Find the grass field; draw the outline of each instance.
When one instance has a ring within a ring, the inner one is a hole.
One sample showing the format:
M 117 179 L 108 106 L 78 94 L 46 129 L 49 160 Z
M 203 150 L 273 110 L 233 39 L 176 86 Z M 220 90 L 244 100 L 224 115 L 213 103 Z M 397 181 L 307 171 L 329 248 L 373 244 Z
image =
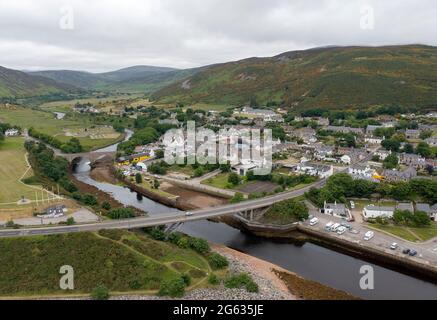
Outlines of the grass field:
M 71 136 L 67 136 L 66 132 L 71 131 L 79 131 L 85 128 L 90 128 L 94 125 L 89 118 L 76 115 L 71 119 L 56 120 L 54 113 L 46 112 L 33 109 L 20 107 L 6 108 L 0 106 L 0 121 L 20 126 L 22 128 L 28 128 L 33 127 L 38 131 L 55 137 L 60 141 L 65 142 L 72 138 Z M 106 146 L 117 141 L 122 138 L 122 134 L 117 134 L 115 139 L 115 135 L 110 138 L 101 138 L 93 139 L 89 137 L 78 137 L 81 143 L 86 150 L 94 149 Z M 115 134 L 115 130 L 110 133 Z
M 437 237 L 437 223 L 433 223 L 431 227 L 419 228 L 412 228 L 400 226 L 390 225 L 385 226 L 376 224 L 372 226 L 378 229 L 392 234 L 406 240 L 413 242 L 422 242 L 430 240 Z
M 88 233 L 8 239 L 0 239 L 0 249 L 2 261 L 0 265 L 0 295 L 10 296 L 88 294 L 92 289 L 101 284 L 107 287 L 110 291 L 119 293 L 128 292 L 155 294 L 163 281 L 178 278 L 184 273 L 191 275 L 192 283 L 188 289 L 207 286 L 207 273 L 211 272 L 210 266 L 204 257 L 188 249 L 183 249 L 168 243 L 156 241 L 144 234 L 118 230 L 102 231 L 98 234 Z M 70 291 L 63 291 L 59 289 L 60 274 L 58 269 L 66 264 L 74 268 L 74 283 L 75 289 Z M 45 264 L 40 264 L 43 258 Z
M 17 207 L 16 202 L 20 200 L 23 195 L 26 199 L 35 200 L 35 187 L 26 185 L 20 182 L 20 178 L 27 172 L 26 177 L 32 176 L 31 168 L 28 172 L 28 165 L 25 158 L 26 152 L 24 146 L 24 138 L 6 138 L 6 139 L 0 146 L 0 209 Z
M 200 183 L 214 187 L 223 189 L 227 189 L 228 185 L 229 185 L 228 180 L 229 174 L 227 173 L 221 173 L 211 178 L 203 181 Z

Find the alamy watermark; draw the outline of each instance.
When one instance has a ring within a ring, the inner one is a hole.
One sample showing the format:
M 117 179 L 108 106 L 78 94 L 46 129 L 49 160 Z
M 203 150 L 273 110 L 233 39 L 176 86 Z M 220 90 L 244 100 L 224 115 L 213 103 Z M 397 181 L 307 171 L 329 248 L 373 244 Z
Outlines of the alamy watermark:
M 59 22 L 59 28 L 63 30 L 73 30 L 75 26 L 74 21 L 74 10 L 72 6 L 66 5 L 67 6 L 63 6 L 60 8 L 60 12 L 61 16 Z
M 202 165 L 209 164 L 222 164 L 241 165 L 247 170 L 253 171 L 254 175 L 266 175 L 271 173 L 272 167 L 272 156 L 273 142 L 271 129 L 258 129 L 250 128 L 237 130 L 232 128 L 228 129 L 222 129 L 217 133 L 212 130 L 204 128 L 200 128 L 196 130 L 195 121 L 188 121 L 186 130 L 180 129 L 172 129 L 166 132 L 163 140 L 164 148 L 164 159 L 166 163 L 170 165 L 177 164 L 181 165 L 186 164 L 191 165 L 197 163 Z
M 60 277 L 59 285 L 61 290 L 74 290 L 74 270 L 72 266 L 68 265 L 65 265 L 60 267 L 59 273 L 64 276 Z
M 360 279 L 359 285 L 362 290 L 373 290 L 375 289 L 374 276 L 374 270 L 373 266 L 365 265 L 361 267 L 359 272 L 362 276 Z

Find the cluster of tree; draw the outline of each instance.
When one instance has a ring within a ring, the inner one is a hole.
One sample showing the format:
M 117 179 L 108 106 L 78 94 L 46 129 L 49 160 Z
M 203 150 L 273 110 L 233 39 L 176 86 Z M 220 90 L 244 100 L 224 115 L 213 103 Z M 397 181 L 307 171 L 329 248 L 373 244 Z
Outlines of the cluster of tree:
M 53 147 L 61 150 L 62 152 L 67 153 L 79 153 L 83 151 L 83 148 L 80 142 L 77 138 L 72 138 L 66 143 L 64 143 L 57 139 L 52 136 L 42 133 L 31 127 L 28 131 L 29 136 L 33 137 L 39 140 L 48 144 Z
M 384 160 L 383 165 L 385 169 L 395 169 L 397 168 L 399 163 L 399 159 L 396 153 L 392 153 Z
M 393 198 L 400 201 L 415 200 L 411 197 L 419 197 L 424 201 L 433 204 L 437 202 L 437 181 L 429 179 L 413 179 L 408 182 L 395 182 L 397 183 L 384 182 L 378 183 L 366 180 L 359 179 L 355 180 L 346 174 L 340 173 L 329 178 L 325 186 L 320 189 L 311 189 L 305 196 L 316 204 L 321 207 L 325 201 L 333 203 L 334 201 L 345 203 L 347 198 L 369 198 L 374 194 L 381 198 Z
M 135 147 L 139 145 L 143 145 L 148 144 L 154 142 L 158 139 L 160 135 L 156 129 L 152 127 L 149 127 L 137 130 L 128 141 L 123 142 L 118 145 L 118 152 L 125 154 L 130 154 L 134 153 Z
M 240 273 L 238 274 L 229 276 L 229 277 L 225 279 L 224 284 L 226 288 L 233 289 L 244 289 L 249 292 L 257 293 L 259 291 L 259 287 L 249 274 L 245 273 Z
M 271 219 L 290 222 L 293 221 L 302 221 L 308 219 L 309 211 L 307 207 L 303 202 L 297 201 L 295 199 L 291 199 L 277 203 L 272 206 L 268 210 L 265 215 L 266 218 Z
M 32 141 L 25 142 L 25 147 L 29 154 L 33 169 L 39 174 L 43 176 L 48 178 L 53 181 L 60 184 L 63 188 L 70 192 L 73 192 L 77 190 L 75 186 L 68 180 L 68 169 L 69 165 L 67 160 L 63 158 L 55 156 L 53 151 L 45 145 L 41 143 L 36 143 Z
M 135 213 L 132 208 L 117 208 L 109 210 L 108 215 L 111 219 L 126 219 L 135 217 Z
M 396 210 L 393 216 L 393 220 L 396 224 L 414 227 L 425 227 L 431 225 L 431 220 L 428 214 L 424 212 L 418 211 L 414 213 L 408 210 Z
M 148 167 L 148 171 L 153 174 L 164 175 L 167 173 L 168 165 L 168 164 L 163 161 L 159 162 L 156 162 L 152 164 Z

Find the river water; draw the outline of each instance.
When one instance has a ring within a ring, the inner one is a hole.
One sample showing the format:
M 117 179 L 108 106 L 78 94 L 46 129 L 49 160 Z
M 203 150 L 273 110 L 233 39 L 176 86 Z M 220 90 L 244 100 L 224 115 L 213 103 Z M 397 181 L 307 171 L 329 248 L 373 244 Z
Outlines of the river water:
M 437 299 L 437 286 L 433 284 L 343 254 L 309 243 L 299 246 L 287 243 L 279 243 L 244 233 L 225 224 L 206 221 L 200 221 L 182 225 L 178 230 L 188 234 L 206 239 L 211 242 L 224 245 L 275 264 L 304 277 L 347 292 L 365 299 Z M 178 211 L 155 202 L 123 187 L 95 181 L 89 175 L 89 166 L 85 161 L 77 165 L 75 175 L 78 179 L 113 195 L 117 200 L 126 205 L 130 205 L 145 211 L 152 215 Z M 374 269 L 375 286 L 374 290 L 361 290 L 359 284 L 361 276 L 359 270 L 364 265 L 371 265 Z

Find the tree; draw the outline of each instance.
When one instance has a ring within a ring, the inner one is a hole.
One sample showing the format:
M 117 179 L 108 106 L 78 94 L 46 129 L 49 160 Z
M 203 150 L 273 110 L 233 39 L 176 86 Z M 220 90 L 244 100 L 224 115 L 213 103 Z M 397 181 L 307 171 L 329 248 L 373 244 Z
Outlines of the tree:
M 241 193 L 237 192 L 230 200 L 230 203 L 233 204 L 239 203 L 243 201 L 244 201 L 244 195 Z
M 105 202 L 102 203 L 102 208 L 106 210 L 110 210 L 111 208 L 111 207 L 110 203 L 105 201 Z
M 203 239 L 199 238 L 191 237 L 187 239 L 189 240 L 188 241 L 189 247 L 198 253 L 203 254 L 205 254 L 209 252 L 210 251 L 210 247 L 207 241 Z
M 153 189 L 159 189 L 160 185 L 160 184 L 159 180 L 155 179 L 153 182 Z
M 74 225 L 76 223 L 73 217 L 69 217 L 66 222 L 67 225 Z
M 416 153 L 424 157 L 428 157 L 431 156 L 432 152 L 431 148 L 430 147 L 427 143 L 423 142 L 420 142 L 416 148 Z
M 108 212 L 108 216 L 112 219 L 126 219 L 135 217 L 135 215 L 134 211 L 130 208 L 115 208 L 117 209 L 113 209 Z
M 180 298 L 184 296 L 185 292 L 185 282 L 182 278 L 178 278 L 176 279 L 166 280 L 161 283 L 160 289 L 158 293 L 158 295 L 163 296 L 167 296 L 171 297 Z
M 408 153 L 406 154 L 410 154 L 414 153 L 414 148 L 412 144 L 408 143 L 403 147 L 403 152 Z
M 208 261 L 211 267 L 215 270 L 222 269 L 226 268 L 229 264 L 228 260 L 224 257 L 217 253 L 213 253 L 208 256 Z
M 384 163 L 384 168 L 389 169 L 393 169 L 397 168 L 399 163 L 399 159 L 397 155 L 394 153 L 392 153 L 385 159 L 383 163 Z
M 425 168 L 425 169 L 428 173 L 429 175 L 433 175 L 434 173 L 434 167 L 431 165 L 427 165 Z
M 93 289 L 91 293 L 91 298 L 94 300 L 108 300 L 109 298 L 109 292 L 107 288 L 103 285 L 99 285 Z
M 142 174 L 140 173 L 136 173 L 135 178 L 136 183 L 138 184 L 142 184 L 143 180 Z
M 386 149 L 394 152 L 398 152 L 400 148 L 401 144 L 399 141 L 391 139 L 387 139 L 383 141 L 382 141 L 381 145 Z
M 233 172 L 229 174 L 228 179 L 228 183 L 229 183 L 234 186 L 235 186 L 239 185 L 241 181 L 241 177 L 237 174 Z

